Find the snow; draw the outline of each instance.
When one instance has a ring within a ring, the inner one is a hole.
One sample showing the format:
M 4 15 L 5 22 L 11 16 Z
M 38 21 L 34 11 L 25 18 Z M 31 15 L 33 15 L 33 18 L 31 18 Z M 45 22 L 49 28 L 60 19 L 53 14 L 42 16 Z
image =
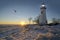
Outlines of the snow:
M 49 40 L 53 39 L 54 40 L 56 38 L 59 40 L 60 40 L 60 25 L 49 26 L 47 25 L 43 26 L 35 25 L 29 25 L 25 27 L 22 27 L 14 25 L 9 26 L 5 25 L 4 24 L 3 29 L 1 25 L 0 24 L 0 32 L 1 30 L 0 35 L 0 40 Z

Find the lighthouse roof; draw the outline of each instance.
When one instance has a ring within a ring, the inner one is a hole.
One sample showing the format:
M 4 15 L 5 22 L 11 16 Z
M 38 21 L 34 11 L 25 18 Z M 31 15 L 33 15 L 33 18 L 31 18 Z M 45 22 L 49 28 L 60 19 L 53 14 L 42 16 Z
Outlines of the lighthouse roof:
M 46 6 L 45 3 L 42 3 L 41 8 L 45 8 L 46 10 Z

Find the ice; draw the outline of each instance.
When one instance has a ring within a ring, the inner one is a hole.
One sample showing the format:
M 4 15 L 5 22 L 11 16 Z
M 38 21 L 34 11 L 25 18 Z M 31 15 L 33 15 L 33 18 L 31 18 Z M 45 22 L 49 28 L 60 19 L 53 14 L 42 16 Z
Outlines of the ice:
M 14 25 L 10 25 L 10 26 L 5 25 L 3 26 L 4 27 L 0 26 L 0 40 L 53 40 L 57 39 L 60 40 L 60 24 L 58 25 L 49 26 L 47 25 L 43 26 L 35 25 L 29 25 L 25 27 L 18 26 Z M 1 32 L 1 30 L 2 30 L 2 31 Z

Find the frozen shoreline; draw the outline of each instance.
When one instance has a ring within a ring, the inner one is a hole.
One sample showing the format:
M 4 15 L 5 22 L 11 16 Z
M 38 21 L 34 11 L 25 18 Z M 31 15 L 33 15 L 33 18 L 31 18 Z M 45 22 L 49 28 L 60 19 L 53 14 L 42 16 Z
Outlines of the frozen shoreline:
M 41 26 L 35 25 L 31 25 L 27 27 L 22 27 L 18 26 L 14 25 L 16 26 L 13 25 L 9 26 L 5 28 L 5 26 L 3 26 L 3 29 L 1 25 L 0 27 L 0 31 L 2 30 L 4 32 L 0 32 L 0 38 L 0 39 L 5 40 L 42 40 L 46 39 L 46 40 L 50 39 L 51 40 L 51 39 L 54 40 L 55 40 L 55 38 L 59 40 L 60 40 L 60 25 L 48 26 Z

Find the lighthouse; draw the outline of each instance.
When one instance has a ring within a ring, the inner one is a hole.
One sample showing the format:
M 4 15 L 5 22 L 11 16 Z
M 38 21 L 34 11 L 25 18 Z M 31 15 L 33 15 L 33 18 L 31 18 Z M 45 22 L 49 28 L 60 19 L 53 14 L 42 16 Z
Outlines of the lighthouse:
M 46 7 L 45 3 L 42 3 L 41 7 L 40 5 L 40 11 L 41 9 L 40 13 L 41 13 L 39 16 L 39 23 L 40 25 L 44 25 L 47 24 L 46 12 Z

